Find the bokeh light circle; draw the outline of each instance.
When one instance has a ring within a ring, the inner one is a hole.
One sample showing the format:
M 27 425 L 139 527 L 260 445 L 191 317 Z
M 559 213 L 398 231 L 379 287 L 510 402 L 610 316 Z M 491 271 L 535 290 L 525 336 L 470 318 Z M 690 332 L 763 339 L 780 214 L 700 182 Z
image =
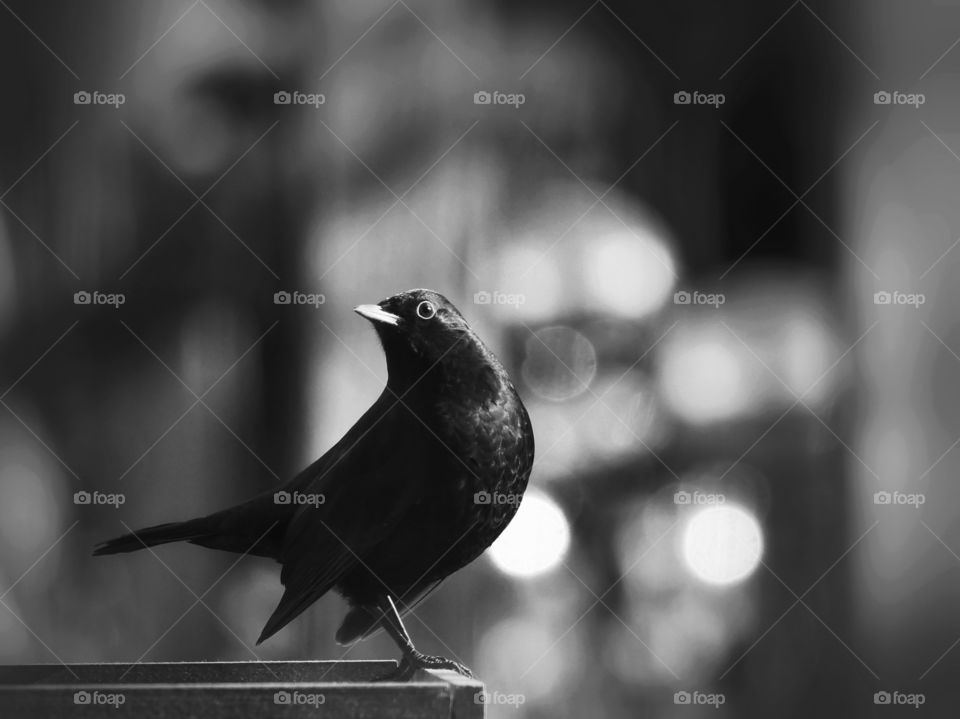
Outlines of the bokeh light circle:
M 508 575 L 521 578 L 530 578 L 546 573 L 558 566 L 568 552 L 570 541 L 570 529 L 568 520 L 559 505 L 544 492 L 530 488 L 526 493 L 515 517 L 489 549 L 489 555 L 496 568 Z
M 604 311 L 614 315 L 633 319 L 647 315 L 661 308 L 672 292 L 676 276 L 673 258 L 663 241 L 647 228 L 639 227 L 636 231 L 626 230 L 609 234 L 594 241 L 586 258 L 587 268 L 587 286 L 594 300 L 600 303 Z
M 733 584 L 744 580 L 754 572 L 759 564 L 763 553 L 763 539 L 761 527 L 753 514 L 738 505 L 727 504 L 703 508 L 691 516 L 687 523 L 683 537 L 683 557 L 688 568 L 695 577 L 708 584 L 721 586 Z
M 525 345 L 525 357 L 521 369 L 524 381 L 538 397 L 552 401 L 562 401 L 574 398 L 587 390 L 596 376 L 597 364 L 597 354 L 593 343 L 581 333 L 569 327 L 558 326 L 541 329 L 528 339 Z
M 699 327 L 677 332 L 677 336 L 663 349 L 661 367 L 661 388 L 666 404 L 683 420 L 697 424 L 719 421 L 742 415 L 756 405 L 756 362 L 752 365 L 746 361 L 745 350 L 735 337 L 725 330 Z

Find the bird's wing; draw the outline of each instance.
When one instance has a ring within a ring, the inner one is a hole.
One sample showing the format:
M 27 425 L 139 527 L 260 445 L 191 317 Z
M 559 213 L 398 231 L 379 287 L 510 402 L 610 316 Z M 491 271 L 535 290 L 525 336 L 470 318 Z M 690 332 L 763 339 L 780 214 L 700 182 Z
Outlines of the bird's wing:
M 305 504 L 296 509 L 287 529 L 279 559 L 282 565 L 281 581 L 285 588 L 284 595 L 262 632 L 259 643 L 278 631 L 334 586 L 345 572 L 363 562 L 366 553 L 390 535 L 419 495 L 419 472 L 404 472 L 405 457 L 416 456 L 416 448 L 405 434 L 410 422 L 397 422 L 398 415 L 383 416 L 393 404 L 382 397 L 329 452 L 299 475 L 288 486 L 292 491 L 323 496 L 323 503 Z

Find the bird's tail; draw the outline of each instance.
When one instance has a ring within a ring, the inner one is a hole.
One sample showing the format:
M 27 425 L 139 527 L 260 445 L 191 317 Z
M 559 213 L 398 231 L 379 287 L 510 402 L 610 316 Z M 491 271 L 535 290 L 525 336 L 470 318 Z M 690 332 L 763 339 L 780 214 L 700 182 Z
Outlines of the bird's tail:
M 168 523 L 140 529 L 122 536 L 99 543 L 95 548 L 93 554 L 97 556 L 136 551 L 147 547 L 174 542 L 196 539 L 204 536 L 207 532 L 202 525 L 205 518 Z

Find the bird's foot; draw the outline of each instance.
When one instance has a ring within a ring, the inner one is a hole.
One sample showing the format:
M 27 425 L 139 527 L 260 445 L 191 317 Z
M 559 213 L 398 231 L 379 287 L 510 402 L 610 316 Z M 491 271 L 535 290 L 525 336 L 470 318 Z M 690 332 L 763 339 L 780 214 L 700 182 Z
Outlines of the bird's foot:
M 438 655 L 428 655 L 417 653 L 405 656 L 396 669 L 377 679 L 379 681 L 403 682 L 407 681 L 420 669 L 449 669 L 469 678 L 473 678 L 473 674 L 467 667 L 460 663 Z
M 415 664 L 418 668 L 433 669 L 446 669 L 455 671 L 461 675 L 469 678 L 473 678 L 473 674 L 469 668 L 459 662 L 435 655 L 429 655 L 417 654 L 414 659 Z

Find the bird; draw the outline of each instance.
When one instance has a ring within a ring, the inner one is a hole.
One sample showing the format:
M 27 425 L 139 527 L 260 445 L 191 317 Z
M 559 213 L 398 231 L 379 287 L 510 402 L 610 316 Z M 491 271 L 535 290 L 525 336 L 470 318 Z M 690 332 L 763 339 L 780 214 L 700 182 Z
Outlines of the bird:
M 401 649 L 401 662 L 381 679 L 405 682 L 421 669 L 450 669 L 469 677 L 472 671 L 458 661 L 417 651 L 402 618 L 450 575 L 475 560 L 491 545 L 517 513 L 534 462 L 534 435 L 529 415 L 506 370 L 449 300 L 433 290 L 411 289 L 373 304 L 358 305 L 354 311 L 373 325 L 385 355 L 387 383 L 376 401 L 325 454 L 286 482 L 243 503 L 206 516 L 144 528 L 96 545 L 94 555 L 116 554 L 179 541 L 210 548 L 274 559 L 281 564 L 282 598 L 260 633 L 259 646 L 332 589 L 349 602 L 347 613 L 334 638 L 344 646 L 385 630 Z

